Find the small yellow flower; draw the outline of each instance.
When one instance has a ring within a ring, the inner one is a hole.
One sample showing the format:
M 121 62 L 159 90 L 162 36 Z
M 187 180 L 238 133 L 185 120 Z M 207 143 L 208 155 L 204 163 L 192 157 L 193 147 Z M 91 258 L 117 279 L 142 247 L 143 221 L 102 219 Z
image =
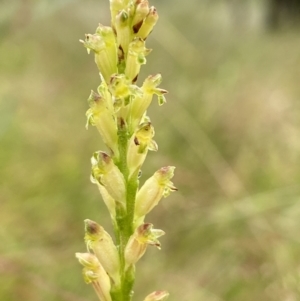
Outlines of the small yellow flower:
M 154 135 L 154 129 L 150 122 L 145 122 L 147 123 L 142 124 L 135 134 L 130 138 L 129 145 L 127 155 L 127 162 L 129 170 L 129 178 L 134 174 L 138 172 L 144 161 L 147 155 L 148 150 L 157 151 L 158 147 L 155 141 L 152 139 Z
M 147 77 L 143 83 L 141 90 L 142 90 L 142 94 L 138 95 L 132 100 L 131 107 L 131 111 L 130 118 L 129 122 L 131 131 L 137 127 L 141 121 L 142 118 L 145 114 L 152 101 L 154 93 L 158 97 L 160 105 L 164 103 L 165 99 L 164 94 L 168 93 L 168 91 L 164 89 L 158 88 L 156 87 L 161 83 L 162 79 L 160 73 L 155 75 L 151 75 Z
M 85 240 L 88 250 L 93 252 L 110 277 L 111 277 L 116 285 L 119 285 L 120 281 L 120 277 L 119 273 L 120 269 L 120 265 L 118 253 L 116 246 L 115 246 L 111 237 L 100 225 L 93 221 L 87 219 L 83 222 L 85 222 Z
M 107 100 L 97 93 L 92 90 L 88 100 L 90 108 L 86 113 L 87 119 L 87 123 L 86 128 L 89 124 L 96 127 L 100 134 L 104 142 L 112 151 L 115 156 L 118 157 L 119 150 L 118 149 L 118 141 L 116 119 L 115 121 L 114 113 L 109 109 L 109 105 L 107 104 Z
M 148 245 L 156 246 L 160 250 L 160 243 L 157 238 L 165 234 L 165 232 L 161 230 L 157 229 L 152 229 L 153 225 L 149 223 L 140 225 L 135 231 L 134 234 L 130 237 L 128 242 L 125 248 L 125 258 L 126 266 L 128 267 L 135 264 L 145 253 Z
M 88 253 L 76 253 L 75 256 L 84 267 L 83 270 L 83 276 L 86 283 L 92 283 L 93 286 L 98 296 L 101 301 L 112 301 L 110 294 L 111 285 L 109 277 L 95 255 Z
M 135 38 L 129 45 L 128 53 L 126 63 L 125 74 L 128 79 L 134 83 L 137 79 L 138 75 L 140 71 L 141 65 L 146 64 L 146 58 L 145 58 L 151 51 L 152 50 L 146 48 L 145 46 L 145 42 L 143 39 L 139 38 Z
M 126 200 L 125 202 L 126 195 L 125 180 L 123 175 L 118 168 L 114 163 L 111 157 L 104 152 L 99 151 L 94 153 L 91 159 L 92 167 L 92 173 L 91 178 L 93 183 L 98 183 L 106 188 L 107 191 L 114 200 L 125 208 L 126 206 Z
M 85 34 L 85 40 L 79 40 L 87 48 L 88 54 L 92 50 L 95 55 L 95 62 L 98 68 L 106 82 L 109 82 L 111 75 L 118 72 L 117 67 L 117 58 L 118 60 L 117 51 L 117 44 L 112 28 L 101 26 L 103 27 L 98 27 L 98 32 L 94 34 Z
M 140 224 L 143 220 L 145 215 L 149 213 L 158 203 L 162 197 L 168 196 L 172 191 L 176 191 L 178 189 L 174 185 L 170 180 L 174 175 L 174 171 L 175 167 L 171 166 L 167 166 L 169 167 L 164 167 L 154 173 L 154 175 L 147 180 L 138 192 L 137 194 L 135 208 L 135 221 L 136 225 Z

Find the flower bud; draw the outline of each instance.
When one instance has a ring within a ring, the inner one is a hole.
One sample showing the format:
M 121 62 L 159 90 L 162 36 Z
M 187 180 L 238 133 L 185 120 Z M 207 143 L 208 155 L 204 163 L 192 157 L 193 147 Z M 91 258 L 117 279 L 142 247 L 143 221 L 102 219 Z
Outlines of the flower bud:
M 121 173 L 119 169 L 114 163 L 111 157 L 104 152 L 99 151 L 94 153 L 91 159 L 92 167 L 92 181 L 97 182 L 105 187 L 107 191 L 113 199 L 117 202 L 121 204 L 125 207 L 126 202 L 125 201 L 126 193 L 125 182 L 123 174 Z
M 145 41 L 139 38 L 135 38 L 129 45 L 128 53 L 126 63 L 125 74 L 128 79 L 134 83 L 137 79 L 142 64 L 146 64 L 146 60 L 145 56 L 149 54 L 151 50 L 146 48 L 145 45 Z
M 159 250 L 161 245 L 157 238 L 165 234 L 165 232 L 161 230 L 157 229 L 152 229 L 153 225 L 149 223 L 146 224 L 143 224 L 138 227 L 130 238 L 125 248 L 125 252 L 124 256 L 125 256 L 126 267 L 128 267 L 135 264 L 144 254 L 148 245 L 156 246 Z
M 144 20 L 139 30 L 136 34 L 136 35 L 144 40 L 147 38 L 152 31 L 154 27 L 157 22 L 158 18 L 158 14 L 156 9 L 153 5 L 150 9 L 148 14 Z
M 141 125 L 138 131 L 131 137 L 127 154 L 127 162 L 129 170 L 129 177 L 140 169 L 147 155 L 148 150 L 157 151 L 158 147 L 155 141 L 152 139 L 154 135 L 154 129 L 150 122 L 148 122 Z
M 126 58 L 128 51 L 128 46 L 130 42 L 132 39 L 132 35 L 131 30 L 129 25 L 129 21 L 130 17 L 128 12 L 125 10 L 121 10 L 117 15 L 115 20 L 115 24 L 117 35 L 117 39 L 118 47 L 121 48 L 124 54 L 125 58 Z
M 110 4 L 111 18 L 111 23 L 113 28 L 115 28 L 115 22 L 117 14 L 122 10 L 124 6 L 123 1 L 124 0 L 110 0 Z
M 156 291 L 152 293 L 147 296 L 144 300 L 145 301 L 163 301 L 167 299 L 169 295 L 170 294 L 166 291 Z
M 136 33 L 138 32 L 140 28 L 143 23 L 143 21 L 148 14 L 149 12 L 149 5 L 148 0 L 142 0 L 139 4 L 138 2 L 136 9 L 134 17 L 132 23 L 133 32 Z
M 92 283 L 93 286 L 98 296 L 101 301 L 111 301 L 110 291 L 111 285 L 109 277 L 104 269 L 98 260 L 96 256 L 90 253 L 76 253 L 75 256 L 84 267 L 83 270 L 83 276 L 86 283 Z
M 171 166 L 167 166 L 169 167 L 164 167 L 154 173 L 154 175 L 147 180 L 138 192 L 137 194 L 135 208 L 135 218 L 136 220 L 144 216 L 152 210 L 158 203 L 163 196 L 165 197 L 169 195 L 171 191 L 175 191 L 178 189 L 174 185 L 170 180 L 174 175 L 174 171 L 175 167 Z
M 120 282 L 120 274 L 119 276 L 120 265 L 118 253 L 116 246 L 115 246 L 111 237 L 100 225 L 93 221 L 87 219 L 83 222 L 85 222 L 85 240 L 88 250 L 92 250 L 105 270 L 108 274 L 113 280 L 117 286 Z
M 117 158 L 119 153 L 118 148 L 118 144 L 117 127 L 115 119 L 113 115 L 113 112 L 109 111 L 106 100 L 98 94 L 93 91 L 91 91 L 88 101 L 90 108 L 86 113 L 87 119 L 87 128 L 89 124 L 96 126 L 96 127 L 100 134 L 104 142 L 113 152 Z
M 85 40 L 80 40 L 80 42 L 84 44 L 89 53 L 91 49 L 95 54 L 95 61 L 97 66 L 99 70 L 103 76 L 106 82 L 108 82 L 112 74 L 117 73 L 117 51 L 116 42 L 114 45 L 111 40 L 114 39 L 112 30 L 107 29 L 109 27 L 104 28 L 100 35 L 99 33 L 93 34 L 86 34 Z

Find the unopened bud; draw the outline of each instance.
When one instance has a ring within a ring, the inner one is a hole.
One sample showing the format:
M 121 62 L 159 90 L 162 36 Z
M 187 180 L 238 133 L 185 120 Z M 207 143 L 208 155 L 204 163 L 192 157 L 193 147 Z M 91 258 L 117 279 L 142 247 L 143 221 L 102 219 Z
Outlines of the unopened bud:
M 166 300 L 169 296 L 169 293 L 166 291 L 156 291 L 152 293 L 147 296 L 144 300 L 145 301 L 162 301 Z
M 110 291 L 111 285 L 109 277 L 97 258 L 96 256 L 90 253 L 76 253 L 75 256 L 84 267 L 83 270 L 83 276 L 86 283 L 92 283 L 93 286 L 98 296 L 101 301 L 111 301 Z
M 86 113 L 87 119 L 87 128 L 89 124 L 90 124 L 96 127 L 100 134 L 104 142 L 113 152 L 116 157 L 118 157 L 118 145 L 117 126 L 113 114 L 108 108 L 106 99 L 102 97 L 98 94 L 93 91 L 91 91 L 88 101 L 90 108 Z
M 122 10 L 124 6 L 123 1 L 124 0 L 110 0 L 110 4 L 111 18 L 111 23 L 113 28 L 115 28 L 115 22 L 117 14 Z
M 121 10 L 116 17 L 115 22 L 115 24 L 117 35 L 118 48 L 120 46 L 126 58 L 128 51 L 128 46 L 130 42 L 132 39 L 132 35 L 131 30 L 129 24 L 129 13 L 125 10 Z
M 117 286 L 120 282 L 120 277 L 119 273 L 120 265 L 118 253 L 116 246 L 115 246 L 111 237 L 100 225 L 93 221 L 87 219 L 83 222 L 85 222 L 85 241 L 87 245 L 88 250 L 92 250 L 105 270 L 108 274 L 113 280 Z
M 133 32 L 136 33 L 138 32 L 140 28 L 143 23 L 143 21 L 148 14 L 149 12 L 149 5 L 148 0 L 143 0 L 137 5 L 134 17 L 132 23 Z
M 148 179 L 137 193 L 135 208 L 135 218 L 136 220 L 144 216 L 152 210 L 156 206 L 163 196 L 165 197 L 169 195 L 171 191 L 175 191 L 178 189 L 174 185 L 170 180 L 174 175 L 174 171 L 175 167 L 171 166 L 167 166 L 169 167 L 164 167 L 155 172 L 153 176 Z
M 131 137 L 127 154 L 127 162 L 129 169 L 129 177 L 140 169 L 147 155 L 148 150 L 157 151 L 158 147 L 155 141 L 152 139 L 154 135 L 154 129 L 150 122 L 148 122 L 141 125 L 138 131 Z
M 92 167 L 92 177 L 93 181 L 97 181 L 105 187 L 107 191 L 115 201 L 121 204 L 125 207 L 125 197 L 126 192 L 124 176 L 119 169 L 114 163 L 111 157 L 104 152 L 99 151 L 94 153 L 91 159 Z
M 144 254 L 148 245 L 156 246 L 159 250 L 161 245 L 157 238 L 165 234 L 165 232 L 161 230 L 157 229 L 152 229 L 153 225 L 149 223 L 146 224 L 143 224 L 138 227 L 130 238 L 125 248 L 125 258 L 126 266 L 128 267 L 135 264 Z
M 152 31 L 154 27 L 157 22 L 158 18 L 158 14 L 156 9 L 153 5 L 150 9 L 148 14 L 144 20 L 139 30 L 136 34 L 136 35 L 144 40 L 147 38 Z

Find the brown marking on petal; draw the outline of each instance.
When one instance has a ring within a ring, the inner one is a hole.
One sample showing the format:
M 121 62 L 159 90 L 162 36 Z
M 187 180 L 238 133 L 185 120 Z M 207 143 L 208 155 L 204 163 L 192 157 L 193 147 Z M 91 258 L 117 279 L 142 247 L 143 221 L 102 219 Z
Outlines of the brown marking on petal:
M 93 95 L 93 99 L 95 102 L 99 102 L 101 98 L 102 97 L 98 94 L 94 92 Z
M 138 74 L 133 78 L 132 83 L 135 83 L 137 81 L 138 77 L 139 74 Z
M 141 20 L 141 21 L 137 23 L 132 27 L 134 34 L 138 33 L 138 32 L 141 27 L 143 23 L 143 20 Z
M 117 36 L 117 32 L 115 26 L 111 26 L 113 31 L 115 35 L 116 36 Z
M 90 234 L 97 234 L 99 231 L 99 225 L 93 221 L 89 220 L 87 220 L 86 225 L 86 231 Z
M 125 120 L 121 117 L 119 118 L 118 119 L 118 124 L 120 129 L 123 129 L 126 125 Z
M 144 128 L 145 131 L 149 131 L 151 127 L 151 123 L 149 122 Z
M 124 51 L 121 45 L 119 45 L 119 49 L 118 54 L 119 62 L 123 60 L 124 60 Z
M 137 229 L 139 234 L 145 233 L 145 232 L 150 230 L 152 228 L 153 224 L 149 223 L 146 223 L 142 224 L 142 225 L 137 228 L 139 229 Z
M 111 159 L 109 155 L 104 152 L 99 152 L 99 157 L 102 157 L 99 159 L 101 159 L 106 163 L 108 163 L 110 160 Z
M 159 89 L 159 91 L 163 94 L 167 94 L 169 92 L 167 90 L 163 89 Z

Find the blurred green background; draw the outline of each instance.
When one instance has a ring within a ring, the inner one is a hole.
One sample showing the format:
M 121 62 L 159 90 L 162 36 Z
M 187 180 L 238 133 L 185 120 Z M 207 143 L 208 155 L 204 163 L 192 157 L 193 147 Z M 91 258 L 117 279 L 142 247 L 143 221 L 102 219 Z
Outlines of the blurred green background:
M 164 229 L 167 235 L 161 239 L 163 250 L 149 249 L 138 265 L 134 300 L 142 300 L 145 295 L 157 289 L 169 290 L 172 301 L 235 301 L 272 300 L 289 301 L 300 300 L 300 185 L 300 139 L 300 51 L 299 28 L 288 9 L 280 8 L 279 18 L 272 4 L 266 0 L 216 0 L 164 1 L 154 0 L 150 3 L 157 7 L 161 19 L 147 42 L 152 51 L 140 77 L 140 82 L 149 74 L 162 73 L 164 80 L 161 87 L 169 90 L 167 104 L 160 108 L 154 101 L 149 114 L 155 127 L 159 152 L 149 154 L 143 170 L 142 182 L 161 166 L 173 165 L 177 167 L 174 182 L 180 191 L 165 199 L 146 219 L 158 228 Z M 108 214 L 95 186 L 89 182 L 90 156 L 96 150 L 104 148 L 95 129 L 85 130 L 86 100 L 91 89 L 95 89 L 100 82 L 92 54 L 88 56 L 78 40 L 86 33 L 93 33 L 98 23 L 109 24 L 109 0 L 1 0 L 0 5 L 0 178 L 0 300 L 7 301 L 27 300 L 34 301 L 80 301 L 97 300 L 93 290 L 82 281 L 81 268 L 73 253 L 85 251 L 83 220 L 89 218 L 101 223 L 108 231 L 112 230 Z

